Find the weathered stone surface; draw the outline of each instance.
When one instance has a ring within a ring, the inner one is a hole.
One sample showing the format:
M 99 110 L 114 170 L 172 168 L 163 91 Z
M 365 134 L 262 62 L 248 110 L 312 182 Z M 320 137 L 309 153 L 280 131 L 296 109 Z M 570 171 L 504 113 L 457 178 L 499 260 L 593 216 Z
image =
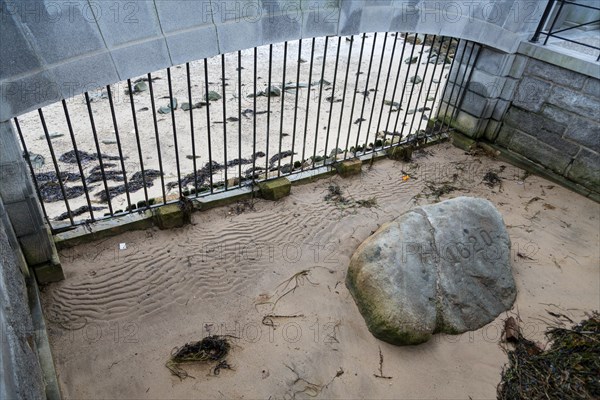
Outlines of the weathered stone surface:
M 577 89 L 581 89 L 586 78 L 584 75 L 535 59 L 530 59 L 526 68 L 525 73 L 545 79 L 564 86 L 568 86 Z
M 535 112 L 538 112 L 548 97 L 552 86 L 550 83 L 531 77 L 524 77 L 521 81 L 517 89 L 513 103 L 515 105 L 524 109 Z
M 600 125 L 598 123 L 582 117 L 575 116 L 572 120 L 570 125 L 567 128 L 564 137 L 574 141 L 597 152 L 600 152 Z
M 589 77 L 583 87 L 583 92 L 589 95 L 597 97 L 600 97 L 600 80 L 595 78 Z
M 54 282 L 58 282 L 65 279 L 64 274 L 62 269 L 60 265 L 56 265 L 49 263 L 44 265 L 38 266 L 34 268 L 34 272 L 38 283 L 41 284 L 46 284 Z
M 465 151 L 469 151 L 475 148 L 476 144 L 475 140 L 474 140 L 459 133 L 455 132 L 451 133 L 451 140 L 453 145 Z
M 336 164 L 336 168 L 338 173 L 343 177 L 347 177 L 360 174 L 362 169 L 362 161 L 358 158 L 356 159 L 346 160 Z
M 413 147 L 411 146 L 394 146 L 389 148 L 388 148 L 386 152 L 388 157 L 394 160 L 408 162 L 412 159 Z M 392 139 L 392 144 L 394 144 L 394 140 L 398 140 L 398 136 L 394 136 Z
M 510 241 L 501 216 L 489 200 L 460 197 L 433 205 L 415 208 L 383 226 L 357 249 L 350 262 L 346 282 L 370 331 L 378 338 L 394 344 L 405 345 L 426 342 L 434 333 L 442 332 L 455 334 L 480 328 L 511 307 L 516 297 L 516 291 L 510 263 Z
M 549 103 L 556 105 L 574 113 L 581 115 L 588 116 L 596 120 L 600 121 L 600 115 L 598 115 L 598 111 L 600 108 L 600 99 L 582 94 L 578 91 L 574 91 L 561 87 L 554 87 L 548 99 Z
M 154 213 L 155 221 L 156 225 L 161 229 L 169 229 L 183 226 L 185 223 L 185 217 L 183 211 L 178 203 L 174 203 L 160 207 L 155 209 Z
M 290 194 L 291 188 L 291 182 L 286 178 L 279 178 L 273 180 L 261 182 L 259 184 L 260 193 L 262 198 L 275 201 L 280 199 Z
M 554 148 L 524 133 L 515 130 L 509 145 L 509 149 L 551 170 L 560 174 L 563 174 L 571 159 L 571 157 L 560 150 Z
M 600 156 L 586 149 L 582 149 L 581 153 L 577 156 L 568 172 L 567 177 L 589 189 L 596 192 L 600 191 Z
M 511 126 L 525 132 L 543 142 L 570 155 L 574 155 L 579 151 L 579 146 L 573 143 L 566 141 L 561 137 L 565 130 L 565 125 L 543 117 L 538 114 L 532 113 L 512 106 L 505 117 L 505 122 Z

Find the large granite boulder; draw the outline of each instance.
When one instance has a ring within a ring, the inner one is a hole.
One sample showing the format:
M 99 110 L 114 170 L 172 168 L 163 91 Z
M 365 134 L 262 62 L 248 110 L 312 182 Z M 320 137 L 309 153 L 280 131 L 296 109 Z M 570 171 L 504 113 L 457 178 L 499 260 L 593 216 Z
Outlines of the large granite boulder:
M 489 201 L 479 198 L 459 197 L 432 205 L 415 208 L 386 224 L 360 245 L 351 259 L 346 282 L 370 331 L 379 339 L 398 345 L 417 344 L 427 341 L 435 332 L 455 334 L 477 329 L 492 321 L 502 312 L 511 308 L 516 296 L 516 291 L 510 263 L 510 241 L 501 215 Z

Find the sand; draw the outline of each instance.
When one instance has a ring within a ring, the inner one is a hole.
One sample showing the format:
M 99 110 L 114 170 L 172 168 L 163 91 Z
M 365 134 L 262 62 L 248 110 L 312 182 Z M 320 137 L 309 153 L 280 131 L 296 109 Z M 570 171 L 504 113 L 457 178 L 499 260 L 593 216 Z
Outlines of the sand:
M 332 85 L 317 85 L 286 91 L 279 97 L 272 96 L 269 115 L 267 97 L 256 98 L 256 111 L 265 112 L 256 116 L 256 145 L 254 141 L 254 118 L 252 114 L 240 115 L 240 111 L 254 108 L 254 99 L 246 96 L 254 93 L 254 55 L 252 49 L 242 51 L 241 83 L 237 71 L 237 53 L 225 55 L 225 81 L 221 80 L 221 56 L 208 58 L 208 88 L 222 95 L 225 88 L 225 117 L 223 117 L 223 99 L 210 102 L 210 139 L 212 160 L 224 164 L 226 149 L 228 161 L 239 158 L 250 159 L 255 152 L 266 152 L 269 158 L 281 151 L 293 150 L 296 155 L 283 159 L 281 165 L 319 155 L 328 155 L 337 147 L 344 149 L 375 142 L 376 133 L 382 131 L 403 131 L 404 136 L 425 128 L 427 121 L 421 117 L 435 115 L 443 90 L 450 65 L 426 63 L 431 51 L 431 46 L 406 44 L 401 36 L 378 34 L 369 33 L 365 39 L 362 60 L 359 65 L 362 42 L 357 35 L 352 43 L 345 37 L 339 38 L 340 56 L 335 75 L 338 38 L 330 38 L 325 52 L 325 38 L 316 38 L 312 72 L 310 76 L 312 39 L 303 39 L 299 78 L 297 74 L 299 41 L 292 41 L 288 43 L 285 82 L 306 84 L 326 80 Z M 129 96 L 124 94 L 128 82 L 119 82 L 111 87 L 125 167 L 128 179 L 142 168 L 159 170 L 159 153 L 163 164 L 165 183 L 177 182 L 176 158 L 180 159 L 181 177 L 194 171 L 193 154 L 197 156 L 195 169 L 199 169 L 209 161 L 207 108 L 193 109 L 194 147 L 192 143 L 190 112 L 181 110 L 181 103 L 189 102 L 186 69 L 185 65 L 171 68 L 172 92 L 178 102 L 174 125 L 171 114 L 157 114 L 160 153 L 157 145 L 149 90 L 133 95 L 142 155 L 140 161 Z M 98 88 L 86 82 L 93 100 L 91 104 L 101 152 L 114 157 L 119 154 L 108 98 L 100 96 L 107 88 Z M 66 100 L 78 150 L 96 154 L 89 115 L 83 94 Z M 45 157 L 45 165 L 36 169 L 35 173 L 54 171 L 54 167 L 37 111 L 18 117 L 29 151 Z M 51 140 L 57 157 L 73 148 L 62 104 L 56 103 L 43 109 L 49 132 L 64 135 Z M 192 104 L 203 100 L 205 93 L 204 64 L 201 60 L 190 63 Z M 152 73 L 154 96 L 157 110 L 169 104 L 169 91 L 166 70 Z M 269 78 L 269 46 L 259 46 L 257 52 L 257 92 L 267 89 Z M 283 72 L 284 44 L 273 44 L 271 85 L 281 87 Z M 101 181 L 90 185 L 92 206 L 105 208 L 95 213 L 97 217 L 109 212 L 107 203 L 99 201 L 95 194 L 105 189 Z M 45 204 L 50 220 L 67 211 L 63 201 Z M 113 210 L 124 210 L 128 204 L 125 194 L 112 199 Z M 69 200 L 71 211 L 87 204 L 85 195 Z M 150 198 L 162 196 L 160 180 L 147 190 Z M 76 165 L 59 162 L 60 172 L 80 173 Z M 390 106 L 382 104 L 385 100 L 401 103 L 401 112 L 390 112 Z M 144 199 L 144 189 L 131 194 L 132 204 Z M 85 177 L 99 163 L 91 162 L 82 165 Z M 421 63 L 405 64 L 405 59 L 419 55 L 423 51 Z M 239 176 L 240 168 L 236 167 L 227 170 L 227 178 Z M 225 179 L 225 171 L 218 171 L 212 179 L 216 183 Z M 417 73 L 424 81 L 413 85 L 409 79 Z M 110 170 L 122 171 L 119 162 L 103 160 L 115 164 Z M 257 166 L 266 168 L 266 158 L 258 158 Z M 330 103 L 326 99 L 332 96 L 345 102 Z M 68 186 L 82 185 L 80 180 L 74 180 Z M 353 124 L 360 116 L 366 120 L 360 124 Z M 76 219 L 81 221 L 90 217 L 87 213 Z M 251 164 L 240 167 L 243 175 Z M 239 118 L 239 121 L 227 122 L 226 118 Z M 123 182 L 109 181 L 109 187 Z M 370 91 L 368 97 L 356 92 Z M 177 134 L 177 147 L 174 140 L 173 128 Z M 432 109 L 419 112 L 423 106 Z M 175 188 L 166 194 L 177 193 Z M 348 53 L 353 48 L 349 63 Z
M 363 175 L 345 179 L 336 176 L 293 188 L 291 196 L 275 203 L 256 199 L 253 207 L 238 214 L 238 207 L 230 206 L 193 214 L 193 223 L 181 229 L 165 231 L 152 230 L 133 232 L 60 252 L 67 279 L 43 288 L 43 303 L 60 385 L 65 398 L 209 398 L 213 399 L 370 398 L 400 399 L 417 398 L 493 398 L 506 357 L 499 345 L 505 313 L 482 329 L 456 336 L 440 334 L 420 346 L 398 347 L 379 341 L 370 334 L 344 282 L 349 260 L 357 246 L 381 225 L 415 206 L 435 202 L 425 185 L 441 186 L 444 182 L 458 189 L 440 199 L 464 195 L 483 197 L 493 202 L 503 215 L 511 238 L 513 269 L 519 295 L 512 311 L 522 318 L 525 336 L 542 342 L 548 310 L 566 313 L 576 320 L 587 310 L 600 309 L 599 236 L 599 205 L 550 182 L 483 155 L 468 155 L 446 143 L 418 152 L 410 164 L 383 159 L 363 168 Z M 181 381 L 164 366 L 173 348 L 210 334 L 228 334 L 238 337 L 227 360 L 235 368 L 213 376 L 209 364 L 184 367 L 194 377 Z M 376 207 L 344 207 L 324 200 L 330 185 L 339 185 L 348 199 L 359 200 L 376 199 Z M 273 301 L 286 291 L 280 284 L 302 271 L 308 272 L 296 282 L 298 287 L 273 305 L 260 304 L 270 297 Z M 501 186 L 489 187 L 481 179 L 490 170 L 502 178 Z M 297 317 L 274 318 L 275 328 L 261 323 L 268 313 Z M 380 351 L 384 361 L 380 372 Z M 382 373 L 391 379 L 374 377 Z

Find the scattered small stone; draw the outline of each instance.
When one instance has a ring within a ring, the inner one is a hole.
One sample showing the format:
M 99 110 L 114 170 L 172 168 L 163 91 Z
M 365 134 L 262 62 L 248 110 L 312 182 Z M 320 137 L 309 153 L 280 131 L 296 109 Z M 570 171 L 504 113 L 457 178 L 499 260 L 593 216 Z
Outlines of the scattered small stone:
M 49 133 L 48 136 L 51 139 L 56 139 L 64 136 L 65 135 L 61 133 L 51 132 L 53 133 Z M 45 135 L 41 135 L 40 138 L 40 140 L 42 140 L 46 139 L 46 137 Z
M 422 78 L 418 75 L 414 76 L 413 75 L 410 79 L 410 82 L 414 84 L 418 84 L 422 82 Z
M 395 107 L 398 109 L 402 109 L 401 106 L 399 102 L 395 102 L 390 100 L 384 100 L 384 105 Z
M 184 111 L 188 111 L 191 109 L 195 109 L 200 108 L 208 104 L 207 102 L 202 101 L 191 104 L 186 102 L 183 102 L 181 105 L 181 109 Z
M 316 86 L 321 85 L 328 86 L 332 83 L 324 79 L 320 79 L 320 80 L 312 82 L 311 85 L 312 86 Z
M 417 62 L 418 60 L 418 56 L 414 56 L 414 57 L 411 58 L 411 57 L 406 58 L 404 61 L 405 64 L 413 64 Z
M 222 96 L 218 93 L 214 91 L 209 91 L 207 95 L 204 96 L 204 100 L 207 101 L 216 101 L 220 99 L 221 99 Z
M 235 122 L 239 121 L 239 118 L 235 117 L 228 117 L 226 120 L 226 121 L 231 122 Z
M 367 120 L 361 117 L 357 119 L 352 123 L 354 124 L 358 124 L 362 122 L 364 122 Z
M 41 168 L 45 163 L 45 159 L 42 155 L 30 152 L 29 153 L 29 154 L 25 153 L 24 156 L 25 158 L 29 158 L 29 162 L 30 161 L 33 168 L 36 169 Z

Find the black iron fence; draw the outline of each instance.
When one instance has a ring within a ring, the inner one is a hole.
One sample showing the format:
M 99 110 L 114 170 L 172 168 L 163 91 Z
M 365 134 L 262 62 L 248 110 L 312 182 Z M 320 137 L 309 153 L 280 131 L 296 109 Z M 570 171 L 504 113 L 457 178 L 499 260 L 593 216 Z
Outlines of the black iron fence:
M 180 196 L 207 196 L 252 185 L 260 181 L 326 167 L 345 159 L 374 155 L 393 146 L 423 143 L 445 137 L 468 78 L 467 67 L 477 54 L 478 45 L 454 38 L 404 33 L 371 33 L 354 36 L 314 38 L 268 45 L 201 60 L 107 86 L 18 117 L 14 121 L 43 211 L 54 232 L 102 219 L 137 211 L 179 200 Z M 454 84 L 446 85 L 449 76 Z
M 593 26 L 600 24 L 600 18 L 596 19 L 592 18 L 588 21 L 579 23 L 571 23 L 564 27 L 565 18 L 571 13 L 573 9 L 579 9 L 597 13 L 600 9 L 600 2 L 593 2 L 588 4 L 580 2 L 568 0 L 549 0 L 535 33 L 530 42 L 538 43 L 541 36 L 545 36 L 543 44 L 546 45 L 550 38 L 555 38 L 591 49 L 599 51 L 596 61 L 600 61 L 600 47 L 575 37 L 569 37 L 568 34 L 573 32 L 573 30 Z M 597 38 L 598 34 L 593 35 Z

